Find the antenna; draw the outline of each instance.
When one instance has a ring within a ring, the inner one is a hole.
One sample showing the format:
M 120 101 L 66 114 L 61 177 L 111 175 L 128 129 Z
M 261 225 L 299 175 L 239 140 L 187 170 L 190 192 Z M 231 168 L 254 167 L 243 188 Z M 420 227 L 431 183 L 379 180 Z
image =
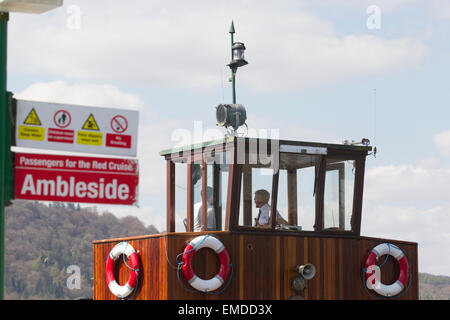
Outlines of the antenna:
M 222 103 L 224 103 L 224 88 L 223 75 L 223 71 L 221 68 L 220 72 L 221 70 L 221 77 L 222 93 Z
M 376 95 L 377 95 L 376 89 L 377 88 L 373 89 L 373 99 L 374 115 L 374 129 L 373 127 L 374 135 L 374 145 L 376 142 L 376 103 L 377 105 L 376 97 L 377 99 Z
M 377 120 L 376 116 L 377 102 L 377 91 L 375 87 L 373 91 L 374 101 L 373 99 L 374 105 L 374 127 L 373 129 L 374 133 L 374 137 L 373 142 L 374 140 L 374 145 L 373 154 L 375 158 L 376 156 L 377 149 L 376 146 L 376 124 Z

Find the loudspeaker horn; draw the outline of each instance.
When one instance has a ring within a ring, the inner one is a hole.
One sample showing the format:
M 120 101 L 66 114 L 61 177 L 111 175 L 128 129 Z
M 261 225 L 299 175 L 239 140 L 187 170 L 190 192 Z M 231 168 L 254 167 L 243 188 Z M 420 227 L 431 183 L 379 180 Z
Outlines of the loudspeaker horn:
M 316 269 L 314 265 L 312 264 L 307 264 L 303 265 L 300 265 L 296 266 L 296 271 L 301 275 L 305 278 L 304 279 L 308 280 L 312 279 L 315 275 L 316 273 Z

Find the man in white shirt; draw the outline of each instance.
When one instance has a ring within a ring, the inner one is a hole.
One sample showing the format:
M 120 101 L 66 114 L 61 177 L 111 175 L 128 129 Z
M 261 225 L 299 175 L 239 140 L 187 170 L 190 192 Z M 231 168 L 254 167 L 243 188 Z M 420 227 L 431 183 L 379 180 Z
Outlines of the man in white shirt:
M 270 206 L 268 203 L 270 199 L 270 194 L 267 190 L 261 189 L 256 191 L 254 199 L 256 208 L 259 208 L 258 216 L 254 219 L 255 221 L 254 226 L 259 227 L 269 227 L 270 213 Z M 277 217 L 276 224 L 288 224 L 287 221 L 282 218 L 277 210 Z
M 213 195 L 213 188 L 207 186 L 207 223 L 206 230 L 216 230 L 216 223 L 214 206 Z M 194 204 L 194 209 L 193 209 L 195 217 L 194 220 L 194 232 L 198 232 L 201 231 L 202 223 L 202 201 L 198 202 L 198 203 Z
M 259 227 L 268 227 L 269 225 L 270 211 L 270 207 L 268 203 L 270 199 L 270 193 L 264 189 L 260 189 L 255 192 L 255 196 L 254 199 L 256 208 L 259 208 L 258 216 L 254 219 L 255 223 L 254 222 L 254 226 Z

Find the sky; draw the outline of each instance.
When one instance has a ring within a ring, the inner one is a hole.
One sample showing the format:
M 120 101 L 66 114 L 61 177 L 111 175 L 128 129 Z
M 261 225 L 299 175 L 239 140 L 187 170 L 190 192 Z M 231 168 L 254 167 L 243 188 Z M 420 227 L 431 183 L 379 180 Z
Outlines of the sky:
M 231 86 L 229 82 L 230 42 L 229 27 L 233 19 L 236 31 L 234 40 L 246 43 L 245 57 L 249 64 L 239 69 L 237 75 L 237 102 L 246 106 L 249 127 L 260 136 L 276 131 L 281 139 L 341 143 L 346 140 L 369 138 L 378 153 L 367 157 L 361 235 L 418 242 L 419 272 L 450 275 L 450 198 L 450 89 L 450 44 L 447 37 L 450 26 L 450 2 L 443 0 L 344 0 L 340 1 L 272 0 L 202 0 L 172 1 L 136 0 L 131 2 L 112 0 L 66 0 L 61 8 L 40 15 L 10 14 L 8 48 L 8 89 L 20 99 L 139 110 L 138 154 L 140 170 L 139 207 L 97 205 L 99 211 L 107 210 L 119 216 L 133 215 L 161 230 L 165 230 L 165 162 L 158 151 L 180 144 L 180 133 L 184 134 L 183 142 L 195 142 L 225 133 L 215 125 L 215 108 L 219 103 L 231 103 Z M 181 225 L 182 215 L 177 213 L 177 228 Z

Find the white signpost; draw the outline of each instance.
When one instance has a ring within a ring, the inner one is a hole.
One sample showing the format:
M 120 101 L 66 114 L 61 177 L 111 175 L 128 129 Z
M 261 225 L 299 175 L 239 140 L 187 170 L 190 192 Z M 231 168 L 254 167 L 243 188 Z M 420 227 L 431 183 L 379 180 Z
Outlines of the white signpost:
M 16 125 L 16 146 L 20 147 L 56 150 L 135 157 L 137 152 L 138 111 L 125 109 L 80 106 L 54 103 L 49 103 L 21 100 L 17 100 Z

